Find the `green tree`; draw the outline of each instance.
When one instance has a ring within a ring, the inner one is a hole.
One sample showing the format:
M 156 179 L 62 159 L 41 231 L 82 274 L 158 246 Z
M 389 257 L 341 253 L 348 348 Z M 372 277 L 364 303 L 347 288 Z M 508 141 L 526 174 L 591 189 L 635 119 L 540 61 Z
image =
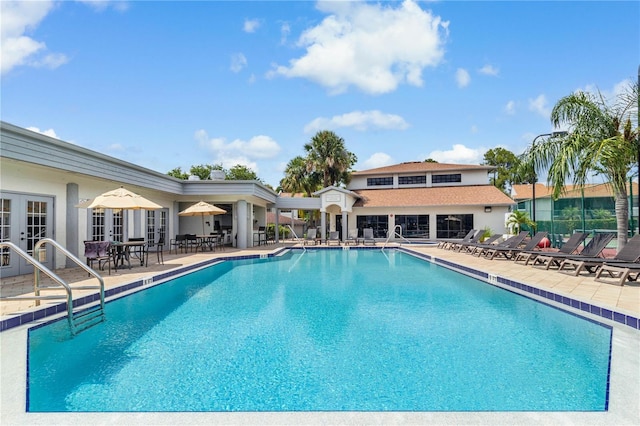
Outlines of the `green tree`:
M 490 179 L 492 184 L 506 193 L 507 191 L 507 185 L 511 186 L 514 182 L 514 180 L 518 181 L 520 180 L 514 172 L 518 168 L 520 161 L 518 157 L 512 152 L 504 148 L 497 147 L 487 151 L 484 155 L 484 160 L 482 164 L 494 166 L 496 167 L 494 174 Z
M 439 162 L 431 158 L 428 158 L 424 160 L 424 162 L 429 163 L 437 163 Z
M 168 175 L 179 179 L 186 180 L 188 179 L 189 175 L 188 173 L 182 171 L 180 167 L 177 167 L 167 172 L 167 176 Z
M 316 133 L 312 138 L 310 142 L 303 146 L 307 154 L 307 169 L 311 172 L 316 172 L 322 175 L 322 181 L 323 187 L 334 185 L 347 184 L 350 178 L 350 170 L 357 161 L 357 157 L 352 153 L 346 150 L 343 139 L 331 131 L 324 130 Z
M 548 183 L 553 189 L 553 196 L 557 199 L 564 189 L 565 181 L 572 179 L 576 187 L 584 187 L 589 175 L 594 173 L 603 175 L 608 181 L 614 195 L 617 226 L 618 251 L 626 244 L 628 224 L 628 200 L 626 183 L 632 168 L 636 164 L 638 149 L 638 125 L 637 120 L 638 86 L 634 84 L 629 86 L 625 93 L 618 95 L 614 103 L 609 103 L 600 93 L 596 95 L 584 92 L 576 92 L 560 99 L 554 107 L 551 114 L 551 121 L 555 129 L 567 124 L 571 131 L 566 137 L 550 138 L 529 148 L 526 154 L 527 161 L 538 171 L 543 169 L 548 170 Z
M 285 171 L 285 176 L 280 182 L 280 186 L 283 191 L 294 193 L 303 192 L 309 197 L 317 190 L 320 189 L 320 175 L 316 172 L 309 171 L 307 167 L 307 160 L 301 156 L 297 156 L 288 162 Z
M 253 170 L 244 165 L 238 164 L 230 168 L 226 173 L 226 180 L 249 180 L 262 182 L 262 181 Z
M 520 232 L 523 224 L 533 229 L 537 226 L 529 217 L 527 212 L 518 210 L 514 210 L 509 216 L 506 223 L 509 228 L 513 228 L 516 234 Z

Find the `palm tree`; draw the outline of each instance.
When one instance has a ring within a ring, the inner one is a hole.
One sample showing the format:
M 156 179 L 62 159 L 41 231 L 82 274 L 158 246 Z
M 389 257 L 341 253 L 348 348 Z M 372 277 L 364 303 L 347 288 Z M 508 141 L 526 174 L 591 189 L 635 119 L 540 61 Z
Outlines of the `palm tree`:
M 509 216 L 507 220 L 506 225 L 510 228 L 514 227 L 515 234 L 518 234 L 521 230 L 522 225 L 526 225 L 533 229 L 537 225 L 529 217 L 527 212 L 518 210 L 514 210 Z
M 315 134 L 309 143 L 305 144 L 304 148 L 307 154 L 307 170 L 322 174 L 322 181 L 323 187 L 344 183 L 348 183 L 350 176 L 350 169 L 357 162 L 357 157 L 352 153 L 346 150 L 343 139 L 331 131 L 323 130 Z
M 311 197 L 312 193 L 320 188 L 320 181 L 319 174 L 314 172 L 309 172 L 307 168 L 307 160 L 300 156 L 298 156 L 290 160 L 285 169 L 285 177 L 280 182 L 280 186 L 284 191 L 293 193 L 304 192 L 309 197 Z
M 635 163 L 638 150 L 638 126 L 637 119 L 638 85 L 632 84 L 625 94 L 619 95 L 613 105 L 609 104 L 600 93 L 596 95 L 584 92 L 577 92 L 560 99 L 554 107 L 551 114 L 551 122 L 556 129 L 565 124 L 569 126 L 570 134 L 560 138 L 549 138 L 545 141 L 529 148 L 523 157 L 537 170 L 548 169 L 548 183 L 553 189 L 553 196 L 556 200 L 564 189 L 565 182 L 571 178 L 576 186 L 584 187 L 588 176 L 593 173 L 600 174 L 607 179 L 614 195 L 617 225 L 618 250 L 625 246 L 627 240 L 628 214 L 627 179 Z

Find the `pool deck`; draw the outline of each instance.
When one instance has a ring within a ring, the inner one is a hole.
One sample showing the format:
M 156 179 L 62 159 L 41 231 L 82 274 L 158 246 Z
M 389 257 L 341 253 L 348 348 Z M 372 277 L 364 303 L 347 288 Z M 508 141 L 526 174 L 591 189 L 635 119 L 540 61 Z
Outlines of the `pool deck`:
M 564 412 L 472 412 L 393 412 L 371 413 L 364 412 L 213 413 L 25 413 L 26 378 L 26 335 L 28 327 L 43 322 L 43 319 L 0 332 L 0 425 L 23 424 L 209 424 L 213 423 L 234 424 L 595 424 L 640 424 L 640 331 L 531 294 L 527 296 L 612 326 L 613 336 L 609 411 L 602 413 Z M 498 259 L 489 260 L 425 245 L 402 246 L 411 251 L 526 284 L 531 286 L 632 316 L 640 318 L 640 283 L 633 282 L 620 286 L 607 283 L 595 282 L 592 275 L 577 277 Z M 258 247 L 246 250 L 228 248 L 224 251 L 181 254 L 165 254 L 164 265 L 157 264 L 153 253 L 148 267 L 139 266 L 104 275 L 105 289 L 111 289 L 162 273 L 223 257 L 244 256 L 274 253 L 294 244 L 286 243 Z M 2 295 L 32 293 L 33 275 L 2 279 Z M 4 319 L 37 309 L 34 301 L 0 302 L 0 316 Z M 95 283 L 95 278 L 88 278 L 86 273 L 78 267 L 54 271 L 72 286 Z M 77 291 L 80 297 L 84 291 Z M 520 292 L 509 287 L 510 291 Z

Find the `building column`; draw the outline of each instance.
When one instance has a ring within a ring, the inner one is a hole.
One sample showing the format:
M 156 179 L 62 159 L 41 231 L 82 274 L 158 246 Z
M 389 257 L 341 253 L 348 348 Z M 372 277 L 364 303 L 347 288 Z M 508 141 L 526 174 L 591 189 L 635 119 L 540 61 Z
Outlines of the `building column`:
M 321 224 L 320 237 L 322 241 L 326 241 L 326 232 L 327 228 L 326 217 L 326 211 L 323 209 L 320 210 L 321 214 Z
M 238 200 L 237 205 L 237 221 L 236 244 L 237 248 L 242 249 L 246 249 L 247 245 L 248 233 L 247 224 L 251 219 L 247 214 L 247 204 L 246 200 Z
M 348 236 L 348 230 L 347 215 L 347 211 L 342 211 L 342 242 L 345 242 Z
M 66 199 L 67 203 L 66 208 L 66 220 L 65 224 L 66 232 L 65 246 L 67 250 L 78 257 L 82 255 L 79 250 L 79 231 L 78 227 L 79 213 L 79 209 L 74 206 L 79 203 L 79 188 L 77 183 L 68 183 L 66 187 Z M 72 267 L 76 266 L 74 262 L 66 255 L 65 267 Z
M 275 239 L 275 243 L 278 243 L 279 241 L 279 214 L 280 210 L 276 208 L 275 211 L 274 225 Z

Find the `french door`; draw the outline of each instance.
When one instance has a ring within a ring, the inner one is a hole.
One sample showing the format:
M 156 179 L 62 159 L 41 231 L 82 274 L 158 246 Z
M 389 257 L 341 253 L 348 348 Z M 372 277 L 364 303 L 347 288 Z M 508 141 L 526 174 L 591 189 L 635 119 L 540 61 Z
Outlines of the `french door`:
M 53 238 L 54 234 L 53 223 L 53 197 L 13 193 L 0 193 L 0 241 L 10 241 L 32 256 L 34 248 L 37 242 L 44 238 Z M 33 273 L 33 266 L 12 250 L 2 248 L 0 264 L 0 276 L 5 277 Z M 37 259 L 49 269 L 54 269 L 54 250 L 50 244 L 44 244 L 46 250 L 42 251 Z

